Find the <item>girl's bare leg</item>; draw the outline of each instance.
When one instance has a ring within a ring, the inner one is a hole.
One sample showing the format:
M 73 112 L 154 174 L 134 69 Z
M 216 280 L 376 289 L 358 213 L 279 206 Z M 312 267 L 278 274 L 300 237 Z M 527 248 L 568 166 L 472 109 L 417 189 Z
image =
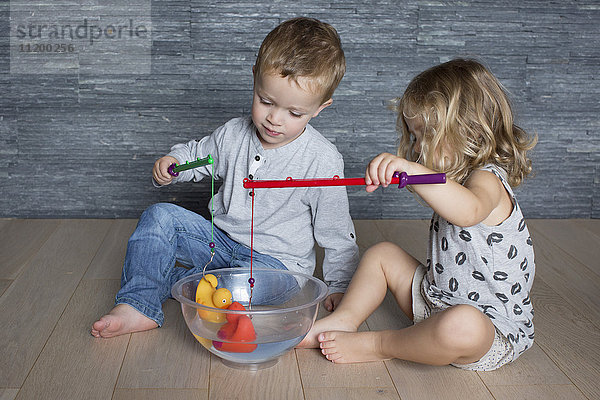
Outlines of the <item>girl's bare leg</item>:
M 298 347 L 313 348 L 319 346 L 318 337 L 320 333 L 331 330 L 351 332 L 356 332 L 361 323 L 381 304 L 389 288 L 404 313 L 412 320 L 412 279 L 419 262 L 395 244 L 384 242 L 376 245 L 367 250 L 362 258 L 345 295 L 334 312 L 326 317 L 315 322 L 312 328 Z
M 458 305 L 436 314 L 418 324 L 399 330 L 394 330 L 367 332 L 354 332 L 330 331 L 319 334 L 318 338 L 322 352 L 328 360 L 338 363 L 347 363 L 373 361 L 396 358 L 432 365 L 446 365 L 452 363 L 466 364 L 478 361 L 490 348 L 494 339 L 495 329 L 490 319 L 474 307 L 467 305 Z

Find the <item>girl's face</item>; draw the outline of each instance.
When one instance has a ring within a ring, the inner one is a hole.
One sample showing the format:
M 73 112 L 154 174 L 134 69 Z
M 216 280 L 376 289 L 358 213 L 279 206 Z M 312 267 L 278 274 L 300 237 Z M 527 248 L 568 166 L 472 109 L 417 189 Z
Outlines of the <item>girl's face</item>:
M 414 152 L 421 155 L 421 141 L 422 143 L 424 124 L 422 118 L 418 116 L 416 116 L 412 118 L 403 117 L 407 125 L 409 132 L 416 138 L 413 148 Z
M 441 154 L 435 151 L 431 154 L 423 155 L 423 141 L 425 126 L 423 118 L 419 115 L 417 115 L 411 118 L 404 116 L 404 120 L 408 128 L 410 134 L 415 137 L 415 141 L 413 145 L 413 151 L 420 156 L 416 162 L 420 163 L 424 163 L 424 158 L 428 157 L 434 157 L 430 161 L 435 168 L 442 170 L 449 164 L 452 152 L 450 146 L 444 142 L 442 144 Z

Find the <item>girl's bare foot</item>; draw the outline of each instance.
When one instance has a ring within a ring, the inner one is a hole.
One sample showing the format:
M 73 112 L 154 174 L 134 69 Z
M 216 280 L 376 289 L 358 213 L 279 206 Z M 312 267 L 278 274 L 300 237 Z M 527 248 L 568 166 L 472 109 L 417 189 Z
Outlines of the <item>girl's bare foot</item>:
M 357 326 L 348 320 L 340 313 L 335 313 L 335 312 L 321 319 L 316 321 L 305 337 L 296 347 L 299 348 L 318 348 L 319 346 L 318 335 L 323 332 L 331 330 L 350 332 L 356 332 L 358 328 Z
M 132 307 L 126 304 L 118 304 L 107 314 L 94 323 L 91 330 L 91 334 L 98 338 L 109 338 L 129 333 L 143 331 L 153 329 L 157 327 L 157 323 L 139 312 Z
M 329 331 L 318 334 L 318 340 L 320 343 L 321 352 L 325 355 L 327 359 L 335 363 L 349 363 L 379 361 L 390 359 L 381 353 L 380 347 L 381 337 L 380 332 L 351 332 Z

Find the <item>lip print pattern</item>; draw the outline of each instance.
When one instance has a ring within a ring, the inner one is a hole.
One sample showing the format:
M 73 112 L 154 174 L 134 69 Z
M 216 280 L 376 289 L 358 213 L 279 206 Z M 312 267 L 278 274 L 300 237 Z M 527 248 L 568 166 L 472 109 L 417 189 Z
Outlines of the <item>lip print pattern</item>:
M 441 241 L 441 248 L 443 251 L 447 251 L 448 249 L 448 241 L 444 236 Z
M 436 263 L 435 266 L 435 270 L 438 274 L 442 274 L 444 270 L 443 264 L 442 266 L 440 263 Z
M 511 294 L 514 295 L 515 295 L 522 291 L 521 290 L 522 288 L 519 282 L 516 282 L 511 288 Z
M 497 311 L 497 310 L 494 306 L 490 305 L 479 305 L 482 310 L 483 313 L 491 319 L 495 319 L 496 318 L 492 315 L 494 314 L 489 313 L 488 310 L 491 309 L 495 311 Z
M 521 261 L 520 267 L 521 271 L 525 271 L 526 270 L 528 266 L 528 261 L 526 256 L 522 262 Z
M 467 242 L 470 242 L 472 238 L 470 233 L 469 232 L 465 230 L 461 230 L 461 231 L 459 234 L 459 238 Z
M 494 245 L 492 244 L 495 243 L 500 243 L 503 239 L 503 235 L 499 233 L 491 233 L 487 238 L 487 244 L 490 246 Z
M 499 281 L 503 281 L 507 279 L 508 278 L 508 274 L 502 271 L 495 271 L 493 275 L 493 279 Z
M 479 293 L 472 291 L 474 292 L 470 292 L 468 295 L 469 300 L 476 302 L 478 301 L 480 296 Z
M 455 278 L 451 278 L 449 281 L 449 287 L 450 291 L 455 292 L 458 290 L 458 286 L 459 286 L 458 282 Z
M 455 261 L 457 265 L 461 265 L 466 261 L 467 257 L 465 253 L 463 252 L 459 252 L 455 257 Z
M 481 272 L 477 271 L 473 271 L 472 274 L 473 278 L 479 281 L 485 281 L 485 277 Z
M 513 308 L 513 311 L 515 315 L 521 315 L 523 311 L 522 312 L 522 308 L 517 304 L 515 304 Z
M 512 259 L 516 258 L 518 252 L 516 246 L 512 245 L 511 245 L 509 249 L 509 251 L 507 255 L 508 259 Z
M 505 294 L 501 293 L 495 293 L 496 297 L 500 300 L 505 304 L 509 301 L 508 297 Z
M 518 226 L 518 231 L 521 232 L 525 229 L 526 226 L 524 218 L 522 218 L 519 223 Z

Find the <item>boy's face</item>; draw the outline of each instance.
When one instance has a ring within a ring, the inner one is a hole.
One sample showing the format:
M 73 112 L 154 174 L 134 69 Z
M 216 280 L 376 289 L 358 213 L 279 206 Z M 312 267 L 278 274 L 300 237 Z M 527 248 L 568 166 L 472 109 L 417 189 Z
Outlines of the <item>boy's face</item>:
M 269 149 L 280 147 L 292 141 L 301 135 L 311 118 L 316 117 L 320 111 L 331 104 L 332 100 L 321 103 L 321 96 L 305 90 L 286 77 L 282 77 L 278 74 L 262 73 L 255 77 L 252 110 L 252 120 L 257 129 L 258 136 L 264 148 Z M 307 87 L 300 79 L 302 86 Z

